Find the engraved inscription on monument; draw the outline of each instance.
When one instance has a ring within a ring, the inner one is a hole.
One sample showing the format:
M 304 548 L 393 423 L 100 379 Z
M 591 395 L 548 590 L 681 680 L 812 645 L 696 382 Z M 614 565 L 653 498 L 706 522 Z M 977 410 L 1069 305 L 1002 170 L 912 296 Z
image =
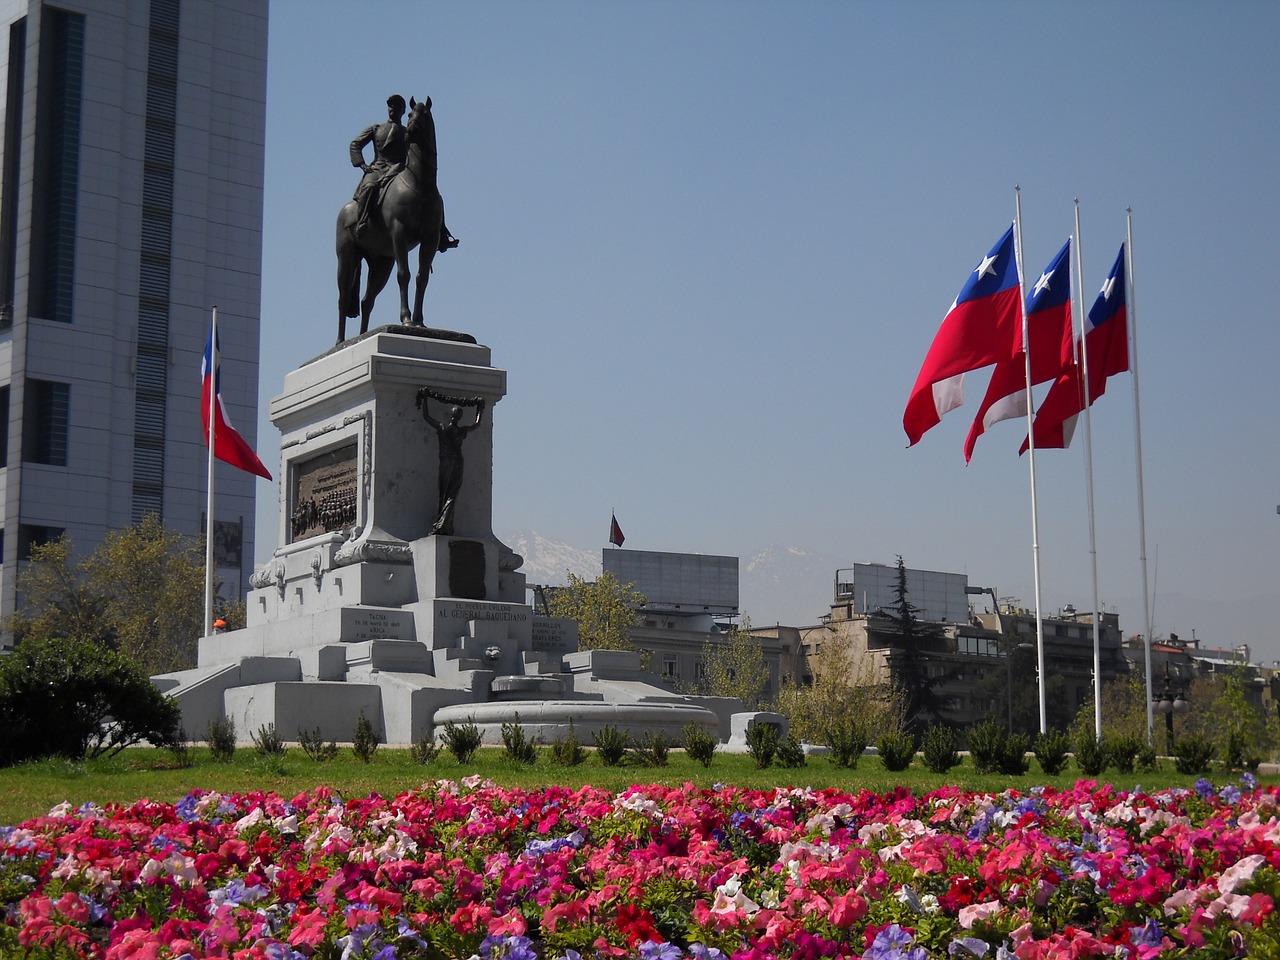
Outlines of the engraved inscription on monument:
M 357 519 L 357 497 L 359 474 L 356 443 L 352 443 L 294 465 L 291 520 L 291 543 L 322 533 L 354 526 Z
M 572 639 L 572 632 L 567 621 L 535 616 L 532 623 L 531 645 L 533 650 L 542 652 L 567 653 L 576 651 L 576 644 Z

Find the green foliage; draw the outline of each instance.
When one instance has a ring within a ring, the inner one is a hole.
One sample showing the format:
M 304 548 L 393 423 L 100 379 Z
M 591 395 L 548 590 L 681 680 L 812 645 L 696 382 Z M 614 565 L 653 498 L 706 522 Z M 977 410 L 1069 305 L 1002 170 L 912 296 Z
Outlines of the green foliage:
M 1107 741 L 1106 748 L 1108 764 L 1121 773 L 1130 773 L 1134 771 L 1138 754 L 1143 748 L 1143 739 L 1133 734 L 1127 734 L 1119 736 L 1114 736 Z
M 646 729 L 641 740 L 633 746 L 630 755 L 631 761 L 640 766 L 659 767 L 665 767 L 668 763 L 671 744 L 670 738 L 664 733 Z
M 955 734 L 951 728 L 940 724 L 933 724 L 927 729 L 922 746 L 923 759 L 927 768 L 934 773 L 945 774 L 960 763 L 960 756 L 956 749 Z
M 997 769 L 1002 774 L 1018 776 L 1025 775 L 1029 768 L 1029 759 L 1027 755 L 1030 744 L 1029 738 L 1025 734 L 1015 733 L 1006 737 L 1000 751 L 997 763 Z
M 1136 765 L 1139 770 L 1148 771 L 1155 770 L 1157 766 L 1157 752 L 1155 747 L 1144 742 L 1140 744 L 1139 748 L 1135 756 Z
M 1255 745 L 1248 743 L 1242 730 L 1230 730 L 1227 735 L 1224 762 L 1228 769 L 1235 770 L 1246 770 L 1256 771 L 1261 762 L 1261 757 L 1257 754 Z
M 92 641 L 66 638 L 39 640 L 27 638 L 7 657 L 0 658 L 0 767 L 44 756 L 60 756 L 74 759 L 112 755 L 145 739 L 162 746 L 175 742 L 180 724 L 180 712 L 174 700 L 163 696 L 145 674 L 127 658 Z
M 1083 774 L 1090 777 L 1096 777 L 1103 773 L 1107 767 L 1109 758 L 1105 739 L 1098 739 L 1092 730 L 1087 730 L 1077 734 L 1075 742 L 1075 760 Z
M 1056 776 L 1066 768 L 1068 762 L 1070 749 L 1070 740 L 1066 733 L 1060 730 L 1052 729 L 1037 736 L 1033 749 L 1036 757 L 1045 775 Z
M 190 740 L 185 728 L 180 726 L 175 735 L 172 743 L 168 744 L 166 748 L 170 753 L 173 760 L 173 765 L 179 769 L 188 769 L 194 766 L 195 759 Z
M 875 613 L 876 633 L 892 639 L 893 645 L 901 650 L 892 660 L 893 683 L 902 701 L 904 726 L 913 736 L 922 735 L 930 722 L 947 722 L 945 704 L 936 687 L 946 678 L 930 675 L 928 671 L 929 653 L 945 649 L 945 631 L 940 624 L 921 620 L 919 608 L 909 601 L 906 570 L 903 558 L 898 556 L 893 604 Z
M 870 737 L 865 726 L 855 717 L 846 715 L 838 715 L 828 723 L 824 738 L 829 750 L 829 756 L 833 764 L 839 768 L 854 769 L 870 741 Z
M 213 761 L 220 763 L 228 763 L 233 759 L 237 748 L 236 729 L 234 718 L 227 716 L 213 718 L 208 725 L 205 736 Z
M 757 722 L 748 727 L 746 734 L 747 751 L 755 763 L 757 769 L 766 769 L 771 766 L 777 753 L 781 740 L 781 732 L 776 725 L 764 722 Z
M 597 751 L 597 755 L 605 766 L 612 767 L 621 765 L 626 754 L 630 739 L 629 734 L 612 725 L 607 725 L 593 735 L 593 741 Z
M 689 757 L 699 763 L 705 768 L 709 768 L 719 745 L 718 738 L 694 722 L 690 722 L 682 731 L 685 751 Z
M 894 772 L 905 770 L 911 764 L 916 752 L 916 745 L 915 738 L 908 732 L 887 732 L 881 736 L 877 742 L 877 749 L 881 762 L 886 770 Z
M 1187 733 L 1175 740 L 1174 750 L 1175 766 L 1178 773 L 1196 775 L 1208 773 L 1211 762 L 1216 752 L 1214 745 L 1199 733 Z
M 75 561 L 73 543 L 66 538 L 34 548 L 19 576 L 19 592 L 23 599 L 21 609 L 9 620 L 9 629 L 17 636 L 34 640 L 68 637 L 111 645 L 148 675 L 195 666 L 198 639 L 203 633 L 204 554 L 200 541 L 167 529 L 155 515 L 148 515 L 136 526 L 108 533 L 102 544 L 89 556 Z M 234 626 L 243 625 L 243 609 L 218 611 Z
M 779 743 L 775 756 L 775 763 L 780 767 L 792 769 L 797 769 L 803 767 L 807 764 L 807 758 L 802 745 L 794 736 L 790 735 Z
M 538 751 L 536 738 L 527 738 L 522 726 L 519 721 L 519 715 L 517 711 L 512 722 L 504 722 L 501 726 L 501 735 L 504 747 L 505 757 L 514 762 L 529 765 L 536 763 Z
M 326 744 L 318 726 L 309 732 L 300 728 L 297 733 L 297 737 L 299 744 L 308 758 L 317 762 L 326 762 L 335 759 L 338 754 L 338 747 L 336 742 L 332 741 Z
M 587 754 L 576 734 L 572 718 L 570 718 L 567 731 L 564 736 L 553 741 L 550 747 L 550 759 L 553 764 L 559 766 L 577 766 L 585 761 Z
M 380 742 L 380 738 L 375 731 L 372 724 L 361 709 L 352 737 L 352 746 L 354 754 L 361 762 L 366 764 L 372 761 Z
M 1004 725 L 994 717 L 988 717 L 969 727 L 967 735 L 970 756 L 978 773 L 988 774 L 997 770 L 1008 734 Z
M 636 647 L 630 633 L 638 620 L 640 608 L 646 603 L 646 597 L 631 584 L 623 584 L 611 572 L 605 572 L 592 583 L 570 572 L 567 575 L 568 585 L 548 593 L 548 609 L 551 616 L 576 620 L 579 627 L 579 647 L 584 650 L 593 649 L 634 651 Z
M 424 733 L 415 740 L 410 746 L 410 756 L 415 764 L 424 765 L 429 765 L 436 759 L 442 749 L 440 744 L 429 734 Z
M 458 724 L 450 720 L 444 724 L 440 734 L 440 738 L 445 747 L 459 765 L 469 764 L 482 743 L 483 735 L 477 726 L 472 722 Z
M 251 738 L 254 744 L 256 753 L 260 756 L 267 757 L 283 757 L 286 753 L 286 748 L 284 742 L 277 732 L 274 722 L 260 726 L 258 733 L 251 733 Z
M 740 626 L 734 626 L 724 638 L 708 640 L 704 647 L 702 657 L 704 679 L 700 685 L 701 692 L 713 696 L 737 698 L 743 702 L 748 710 L 757 710 L 763 706 L 769 688 L 770 676 L 759 638 L 752 635 L 750 621 L 745 618 Z

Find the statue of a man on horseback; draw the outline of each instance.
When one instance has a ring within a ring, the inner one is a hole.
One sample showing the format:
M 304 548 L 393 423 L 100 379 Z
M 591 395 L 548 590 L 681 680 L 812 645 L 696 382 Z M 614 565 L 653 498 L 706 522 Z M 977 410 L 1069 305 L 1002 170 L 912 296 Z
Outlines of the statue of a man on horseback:
M 401 324 L 423 326 L 422 302 L 435 254 L 456 247 L 459 241 L 452 236 L 444 222 L 443 203 L 436 183 L 437 165 L 435 131 L 430 98 L 420 104 L 411 98 L 409 124 L 402 123 L 406 105 L 402 97 L 395 93 L 387 99 L 388 120 L 368 127 L 350 144 L 350 162 L 364 173 L 351 202 L 344 206 L 338 216 L 336 241 L 338 261 L 339 313 L 338 343 L 345 339 L 345 319 L 361 316 L 361 333 L 367 332 L 369 315 L 375 299 L 395 267 L 401 294 Z M 408 305 L 408 253 L 416 245 L 420 250 L 413 311 Z M 364 298 L 358 296 L 363 263 L 369 265 Z M 364 147 L 373 146 L 373 161 L 365 162 Z

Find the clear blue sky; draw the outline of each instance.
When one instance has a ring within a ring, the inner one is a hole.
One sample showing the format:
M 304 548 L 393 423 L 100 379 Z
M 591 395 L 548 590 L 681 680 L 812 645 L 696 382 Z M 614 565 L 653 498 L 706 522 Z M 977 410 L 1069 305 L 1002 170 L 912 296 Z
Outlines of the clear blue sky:
M 383 113 L 387 94 L 433 98 L 447 220 L 463 246 L 441 257 L 427 294 L 427 323 L 472 332 L 509 374 L 509 395 L 495 408 L 494 530 L 532 529 L 583 548 L 604 546 L 614 509 L 633 548 L 749 556 L 769 543 L 807 547 L 848 563 L 867 560 L 956 572 L 1032 605 L 1031 506 L 1021 424 L 995 425 L 965 467 L 961 446 L 986 377 L 969 378 L 966 404 L 908 450 L 900 417 L 936 326 L 967 276 L 1013 218 L 1015 184 L 1021 184 L 1026 272 L 1039 274 L 1072 230 L 1074 197 L 1081 199 L 1085 292 L 1091 301 L 1116 254 L 1132 206 L 1148 547 L 1157 635 L 1195 635 L 1207 645 L 1251 644 L 1256 658 L 1280 658 L 1280 544 L 1278 195 L 1280 5 L 1272 3 L 754 2 L 349 3 L 279 0 L 271 3 L 259 446 L 269 454 L 279 439 L 265 412 L 288 370 L 331 346 L 336 332 L 333 218 L 356 184 L 346 144 Z M 1093 410 L 1101 601 L 1131 634 L 1142 629 L 1131 377 L 1119 377 Z M 1045 606 L 1091 604 L 1083 443 L 1037 457 Z M 261 484 L 257 556 L 275 548 L 275 497 Z M 374 325 L 397 319 L 391 287 L 375 308 Z M 776 619 L 742 598 L 758 623 Z

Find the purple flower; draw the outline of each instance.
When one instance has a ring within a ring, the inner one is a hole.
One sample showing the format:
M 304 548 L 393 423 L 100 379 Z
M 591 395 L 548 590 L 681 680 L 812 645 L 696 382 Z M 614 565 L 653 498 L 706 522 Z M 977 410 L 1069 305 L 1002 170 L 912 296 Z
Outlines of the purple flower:
M 1227 785 L 1220 791 L 1219 795 L 1220 799 L 1229 804 L 1235 804 L 1241 799 L 1241 791 L 1233 785 Z
M 639 951 L 643 960 L 681 960 L 682 955 L 679 947 L 669 942 L 655 943 L 651 941 L 640 944 Z
M 894 922 L 878 933 L 871 946 L 864 955 L 864 960 L 928 960 L 924 947 L 912 946 L 914 939 L 912 935 Z
M 533 949 L 532 942 L 529 938 L 522 936 L 512 936 L 490 935 L 483 940 L 480 946 L 480 956 L 489 960 L 537 960 L 536 954 Z
M 1195 783 L 1194 788 L 1197 794 L 1202 798 L 1206 799 L 1211 796 L 1215 791 L 1213 785 L 1207 778 L 1201 777 Z
M 952 941 L 948 946 L 948 952 L 949 956 L 972 957 L 985 957 L 989 949 L 989 945 L 983 939 L 972 937 L 961 937 Z
M 687 953 L 694 960 L 719 960 L 723 955 L 721 951 L 717 948 L 708 946 L 700 942 L 696 942 L 689 945 Z
M 1247 771 L 1242 774 L 1240 779 L 1241 785 L 1248 790 L 1252 790 L 1256 788 L 1258 782 L 1256 776 L 1252 773 Z

